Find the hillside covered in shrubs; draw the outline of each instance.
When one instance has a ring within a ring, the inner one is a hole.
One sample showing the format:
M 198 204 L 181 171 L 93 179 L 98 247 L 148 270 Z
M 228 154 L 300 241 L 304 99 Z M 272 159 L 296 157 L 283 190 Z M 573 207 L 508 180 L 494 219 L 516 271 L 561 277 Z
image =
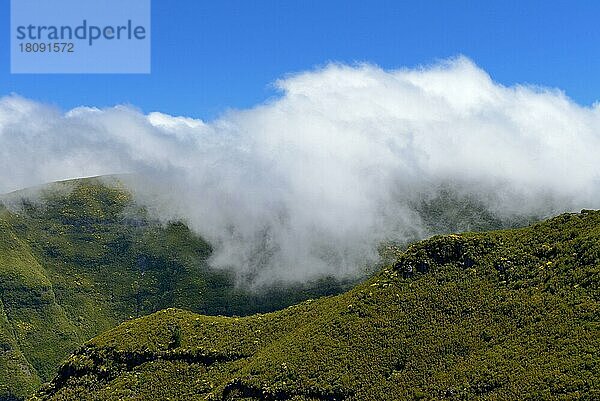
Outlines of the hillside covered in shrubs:
M 62 360 L 86 341 L 128 319 L 143 316 L 168 307 L 177 307 L 212 315 L 240 315 L 277 310 L 308 298 L 341 292 L 351 285 L 327 277 L 292 288 L 274 286 L 259 292 L 238 287 L 233 272 L 210 269 L 208 262 L 212 247 L 181 222 L 161 223 L 151 218 L 143 207 L 137 204 L 130 193 L 114 178 L 79 180 L 57 183 L 0 197 L 0 400 L 19 400 L 33 393 L 41 384 L 54 376 Z
M 600 400 L 600 212 L 584 211 L 577 214 L 567 214 L 521 229 L 440 236 L 416 243 L 397 255 L 396 261 L 362 284 L 343 294 L 306 301 L 277 312 L 241 317 L 213 317 L 172 308 L 126 322 L 84 344 L 63 363 L 57 376 L 36 394 L 35 400 L 195 400 L 480 400 Z

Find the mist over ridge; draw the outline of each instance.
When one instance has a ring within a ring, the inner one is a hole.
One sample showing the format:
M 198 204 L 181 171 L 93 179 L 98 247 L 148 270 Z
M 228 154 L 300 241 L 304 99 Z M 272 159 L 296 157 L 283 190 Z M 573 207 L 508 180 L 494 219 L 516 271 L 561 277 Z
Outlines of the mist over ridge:
M 488 74 L 467 58 L 461 57 L 417 69 L 384 70 L 371 64 L 351 65 L 331 64 L 316 70 L 291 75 L 276 82 L 282 96 L 252 109 L 231 111 L 211 122 L 153 112 L 147 115 L 127 105 L 103 109 L 81 107 L 66 112 L 13 94 L 0 100 L 0 166 L 5 172 L 0 179 L 0 192 L 81 176 L 134 173 L 125 180 L 138 199 L 156 216 L 165 220 L 182 219 L 214 246 L 213 266 L 231 268 L 259 283 L 275 280 L 302 281 L 324 274 L 346 277 L 359 273 L 363 266 L 377 259 L 377 247 L 382 241 L 415 238 L 429 234 L 416 205 L 449 191 L 459 198 L 475 200 L 500 219 L 531 215 L 545 216 L 562 211 L 600 207 L 600 107 L 580 107 L 559 90 L 519 85 L 508 87 L 495 83 Z

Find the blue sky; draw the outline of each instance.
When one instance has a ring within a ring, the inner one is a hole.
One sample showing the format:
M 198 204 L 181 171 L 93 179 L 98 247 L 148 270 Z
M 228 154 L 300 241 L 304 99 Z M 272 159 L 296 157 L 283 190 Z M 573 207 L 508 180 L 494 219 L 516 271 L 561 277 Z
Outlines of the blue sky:
M 0 96 L 13 93 L 68 109 L 80 105 L 104 107 L 122 103 L 135 105 L 146 112 L 155 111 L 211 119 L 230 108 L 247 108 L 277 95 L 270 83 L 285 74 L 311 69 L 333 61 L 352 63 L 365 61 L 389 68 L 430 64 L 442 59 L 462 54 L 470 58 L 501 84 L 528 83 L 559 88 L 580 104 L 588 105 L 600 99 L 600 3 L 591 1 L 401 1 L 261 0 L 257 1 L 153 0 L 152 21 L 152 73 L 148 75 L 11 75 L 8 56 L 9 30 L 3 27 L 0 37 Z M 0 25 L 9 27 L 9 0 L 1 0 Z

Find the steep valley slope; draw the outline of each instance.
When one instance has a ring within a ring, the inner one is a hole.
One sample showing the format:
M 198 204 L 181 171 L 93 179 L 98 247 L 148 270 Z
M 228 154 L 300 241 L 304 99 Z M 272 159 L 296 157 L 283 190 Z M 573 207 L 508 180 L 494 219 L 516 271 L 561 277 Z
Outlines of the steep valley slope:
M 338 293 L 351 285 L 327 277 L 293 288 L 274 286 L 257 293 L 237 286 L 232 272 L 212 270 L 207 264 L 212 249 L 203 239 L 191 232 L 185 224 L 178 222 L 163 224 L 150 218 L 145 210 L 117 180 L 104 178 L 79 180 L 57 183 L 30 191 L 20 192 L 0 199 L 7 207 L 0 206 L 0 400 L 19 400 L 33 393 L 42 383 L 51 379 L 56 373 L 61 361 L 87 340 L 129 319 L 149 314 L 168 307 L 177 307 L 212 315 L 239 315 L 276 310 L 311 297 Z
M 32 398 L 38 400 L 370 400 L 599 400 L 600 392 L 600 211 L 585 211 L 575 214 L 566 214 L 520 229 L 438 236 L 414 244 L 372 278 L 345 293 L 304 302 L 276 312 L 243 317 L 212 317 L 172 308 L 126 322 L 84 344 L 63 363 L 57 376 Z
M 241 316 L 274 311 L 308 299 L 341 293 L 378 270 L 377 266 L 369 267 L 362 276 L 349 279 L 322 277 L 306 283 L 287 285 L 279 283 L 263 288 L 247 288 L 232 272 L 210 268 L 211 245 L 194 233 L 182 222 L 160 222 L 153 218 L 125 187 L 119 177 L 100 177 L 59 182 L 0 196 L 0 401 L 22 400 L 55 376 L 62 361 L 85 342 L 129 319 L 144 316 L 163 309 L 175 307 L 207 315 Z M 502 219 L 488 211 L 477 199 L 463 196 L 443 186 L 435 195 L 411 205 L 422 221 L 422 231 L 415 234 L 414 239 L 432 234 L 468 230 L 484 230 L 525 224 L 535 218 Z M 382 248 L 382 257 L 390 259 L 389 249 L 407 246 L 398 242 Z

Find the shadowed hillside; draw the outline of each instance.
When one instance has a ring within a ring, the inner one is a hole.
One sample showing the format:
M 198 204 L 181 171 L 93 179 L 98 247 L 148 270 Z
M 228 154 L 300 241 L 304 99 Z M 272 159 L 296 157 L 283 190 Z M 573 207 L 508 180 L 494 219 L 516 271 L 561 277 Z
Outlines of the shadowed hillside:
M 63 364 L 57 377 L 33 398 L 43 400 L 76 400 L 159 399 L 182 400 L 318 400 L 519 399 L 596 400 L 600 395 L 600 212 L 585 211 L 580 214 L 566 214 L 527 228 L 486 233 L 440 236 L 416 243 L 397 255 L 396 261 L 366 282 L 340 295 L 305 302 L 278 312 L 239 318 L 209 317 L 177 309 L 169 309 L 125 323 L 85 344 Z

